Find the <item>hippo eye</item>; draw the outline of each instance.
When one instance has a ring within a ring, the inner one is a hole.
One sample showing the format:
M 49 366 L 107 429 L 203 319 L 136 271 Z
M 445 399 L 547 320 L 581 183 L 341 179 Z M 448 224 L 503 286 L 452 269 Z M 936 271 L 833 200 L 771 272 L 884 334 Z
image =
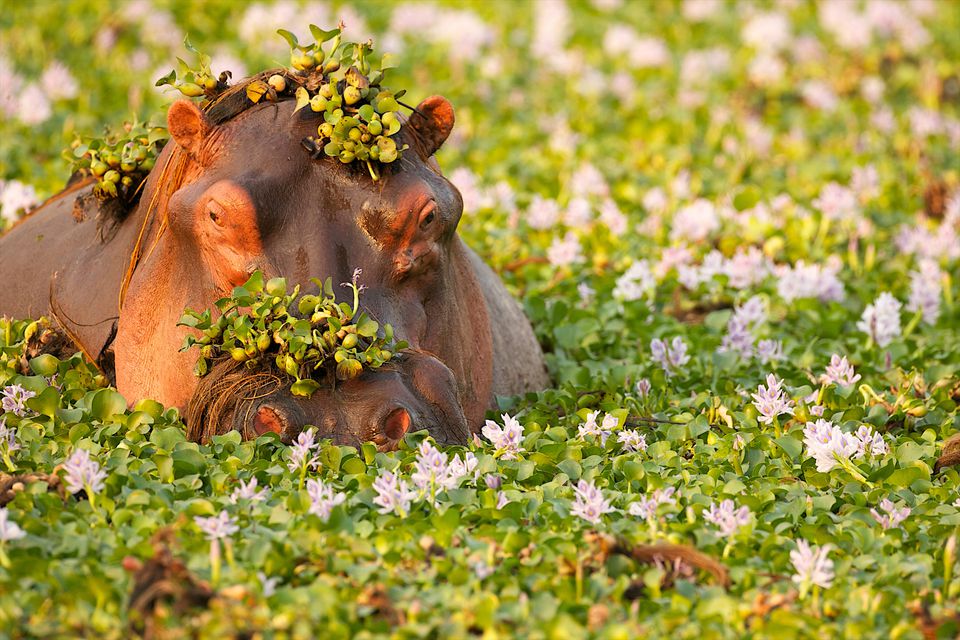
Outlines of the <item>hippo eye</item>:
M 420 215 L 420 224 L 419 222 L 420 229 L 425 230 L 434 221 L 435 217 L 436 203 L 432 201 L 427 205 L 425 206 Z
M 206 212 L 210 219 L 218 226 L 223 226 L 223 218 L 225 211 L 224 207 L 214 200 L 210 200 L 206 206 Z

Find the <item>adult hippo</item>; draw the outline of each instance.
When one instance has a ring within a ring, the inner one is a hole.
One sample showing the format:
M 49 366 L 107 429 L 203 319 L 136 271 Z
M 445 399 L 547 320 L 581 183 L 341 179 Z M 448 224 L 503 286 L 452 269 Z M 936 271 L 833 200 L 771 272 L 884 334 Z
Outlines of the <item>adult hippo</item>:
M 219 414 L 217 430 L 236 427 L 249 436 L 271 429 L 289 440 L 307 424 L 317 424 L 322 434 L 344 442 L 374 440 L 387 447 L 409 429 L 428 428 L 442 441 L 465 442 L 469 432 L 477 432 L 496 395 L 511 395 L 542 388 L 548 384 L 541 350 L 523 313 L 496 276 L 456 234 L 463 207 L 460 193 L 442 174 L 433 156 L 454 127 L 453 107 L 441 96 L 424 99 L 401 129 L 398 142 L 410 146 L 398 161 L 384 167 L 380 181 L 374 182 L 365 170 L 304 152 L 303 140 L 316 130 L 317 117 L 308 110 L 296 112 L 292 100 L 250 104 L 240 84 L 202 111 L 184 99 L 170 106 L 167 121 L 172 141 L 162 151 L 135 208 L 123 216 L 70 214 L 93 185 L 81 180 L 50 200 L 0 238 L 1 314 L 20 317 L 52 316 L 86 355 L 115 375 L 116 388 L 129 399 L 148 397 L 186 410 L 191 433 L 198 438 L 210 435 L 211 401 L 234 411 L 227 418 Z M 346 282 L 356 268 L 363 268 L 364 310 L 409 343 L 409 352 L 387 370 L 374 371 L 306 400 L 293 397 L 281 386 L 231 405 L 219 380 L 246 374 L 228 366 L 197 396 L 198 380 L 192 373 L 195 354 L 180 352 L 188 328 L 176 325 L 184 308 L 206 309 L 259 269 L 266 277 L 281 276 L 310 290 L 312 276 Z M 250 80 L 264 79 L 277 71 L 267 71 Z

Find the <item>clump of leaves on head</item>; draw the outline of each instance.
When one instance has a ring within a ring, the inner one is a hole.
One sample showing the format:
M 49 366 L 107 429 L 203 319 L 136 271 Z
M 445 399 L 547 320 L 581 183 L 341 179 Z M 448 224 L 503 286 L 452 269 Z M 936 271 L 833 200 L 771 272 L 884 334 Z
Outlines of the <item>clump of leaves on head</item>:
M 105 129 L 104 136 L 97 138 L 86 138 L 78 137 L 63 154 L 72 164 L 72 171 L 99 178 L 93 192 L 99 199 L 116 198 L 126 205 L 135 201 L 146 177 L 152 169 L 159 153 L 168 138 L 166 128 L 138 122 L 124 124 L 120 130 Z
M 185 96 L 192 98 L 203 98 L 205 102 L 212 100 L 227 88 L 232 75 L 231 71 L 223 71 L 216 77 L 210 66 L 211 62 L 210 56 L 199 51 L 191 45 L 188 37 L 184 39 L 184 47 L 197 57 L 197 65 L 193 67 L 178 56 L 178 67 L 156 81 L 155 86 L 162 86 L 169 85 L 175 87 Z
M 307 107 L 322 115 L 323 121 L 318 127 L 317 137 L 307 137 L 303 143 L 316 157 L 323 155 L 336 158 L 345 164 L 363 162 L 374 181 L 379 179 L 379 165 L 395 162 L 406 147 L 399 148 L 394 137 L 402 127 L 398 114 L 401 104 L 398 100 L 406 92 L 395 92 L 382 85 L 386 71 L 393 66 L 390 55 L 384 55 L 376 66 L 371 63 L 373 42 L 355 43 L 342 41 L 342 25 L 337 29 L 323 30 L 315 25 L 309 25 L 315 42 L 308 45 L 300 44 L 295 34 L 282 29 L 277 32 L 290 44 L 292 69 L 286 77 L 274 76 L 267 82 L 252 83 L 247 96 L 256 101 L 270 90 L 294 92 L 297 102 L 295 112 Z
M 378 369 L 408 345 L 402 341 L 395 341 L 392 326 L 381 325 L 359 309 L 359 295 L 363 288 L 358 282 L 359 268 L 350 283 L 344 283 L 353 293 L 352 303 L 337 303 L 331 279 L 311 279 L 320 288 L 317 294 L 300 295 L 299 285 L 288 293 L 285 278 L 273 278 L 265 283 L 261 272 L 255 272 L 245 284 L 234 289 L 231 295 L 215 302 L 220 315 L 214 320 L 210 309 L 200 312 L 186 309 L 179 323 L 202 332 L 199 337 L 191 335 L 186 338 L 182 350 L 195 347 L 200 350 L 194 373 L 201 377 L 209 371 L 209 362 L 228 357 L 257 367 L 270 357 L 279 369 L 295 379 L 290 391 L 295 395 L 309 396 L 320 387 L 319 381 L 332 373 L 340 380 L 352 379 L 361 374 L 364 368 Z

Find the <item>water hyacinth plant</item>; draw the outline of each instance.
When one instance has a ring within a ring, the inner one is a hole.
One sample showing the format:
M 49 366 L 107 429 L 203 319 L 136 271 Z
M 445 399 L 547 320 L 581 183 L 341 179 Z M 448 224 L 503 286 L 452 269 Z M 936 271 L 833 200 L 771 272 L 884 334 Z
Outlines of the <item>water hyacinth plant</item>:
M 803 2 L 552 0 L 490 3 L 7 2 L 0 22 L 0 231 L 64 187 L 68 169 L 55 152 L 78 133 L 126 120 L 162 122 L 168 101 L 184 94 L 151 87 L 181 53 L 185 35 L 208 52 L 172 81 L 204 105 L 235 80 L 273 68 L 253 90 L 264 103 L 308 92 L 297 116 L 324 163 L 332 100 L 309 83 L 320 65 L 292 59 L 278 28 L 297 35 L 296 57 L 314 38 L 308 24 L 345 22 L 335 76 L 346 142 L 386 114 L 359 114 L 363 99 L 360 76 L 344 77 L 352 65 L 371 81 L 345 45 L 370 39 L 399 54 L 388 86 L 408 87 L 409 101 L 442 93 L 456 108 L 456 125 L 436 160 L 456 186 L 465 206 L 457 231 L 521 301 L 547 354 L 552 388 L 522 397 L 500 399 L 466 447 L 442 446 L 412 431 L 391 452 L 338 446 L 311 432 L 285 446 L 272 434 L 245 442 L 234 432 L 198 444 L 187 441 L 178 410 L 110 389 L 106 375 L 68 348 L 41 354 L 54 321 L 0 319 L 0 637 L 136 637 L 131 594 L 146 574 L 124 569 L 173 561 L 185 579 L 158 587 L 206 584 L 205 602 L 161 603 L 146 612 L 151 628 L 193 637 L 953 638 L 960 632 L 960 6 L 950 1 L 812 0 Z M 276 368 L 288 336 L 255 352 L 246 338 L 223 344 L 226 332 L 268 333 L 241 307 L 204 356 L 209 370 L 217 355 Z M 333 384 L 340 350 L 365 368 L 369 341 L 386 337 L 383 327 L 350 349 L 338 334 L 325 364 L 293 360 L 308 392 L 312 381 Z M 85 450 L 103 473 L 93 512 L 83 489 L 71 496 L 62 463 Z M 287 319 L 263 284 L 263 311 L 288 328 L 304 318 L 291 304 Z M 394 163 L 371 164 L 386 189 L 413 152 L 399 150 Z M 696 550 L 720 565 L 727 582 L 692 564 Z M 639 559 L 642 551 L 677 544 L 686 556 Z M 371 184 L 367 165 L 354 157 L 350 177 Z M 347 86 L 361 88 L 361 100 L 346 110 Z M 351 307 L 352 289 L 330 285 Z
M 394 340 L 392 327 L 384 324 L 382 335 L 380 324 L 360 310 L 359 296 L 364 286 L 358 283 L 362 270 L 356 269 L 350 283 L 342 284 L 352 292 L 352 303 L 338 303 L 330 277 L 323 281 L 311 279 L 319 293 L 300 295 L 299 284 L 288 294 L 285 278 L 274 278 L 264 283 L 262 272 L 256 271 L 245 284 L 234 289 L 231 296 L 215 303 L 220 316 L 214 320 L 211 310 L 200 312 L 187 309 L 178 324 L 198 330 L 200 336 L 188 335 L 182 349 L 196 348 L 199 352 L 195 372 L 199 377 L 208 373 L 210 361 L 226 358 L 255 365 L 268 359 L 282 372 L 295 379 L 290 391 L 295 395 L 309 396 L 319 388 L 324 376 L 331 374 L 341 380 L 355 378 L 367 367 L 376 369 L 392 359 L 397 351 L 406 347 L 406 342 Z

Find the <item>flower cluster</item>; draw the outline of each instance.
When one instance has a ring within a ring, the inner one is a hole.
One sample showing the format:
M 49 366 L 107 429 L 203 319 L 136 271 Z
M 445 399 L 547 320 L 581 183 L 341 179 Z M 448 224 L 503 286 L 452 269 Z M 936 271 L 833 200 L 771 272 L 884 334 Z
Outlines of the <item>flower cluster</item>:
M 623 446 L 625 450 L 635 452 L 647 451 L 647 444 L 645 435 L 641 434 L 638 430 L 624 429 L 617 434 L 617 439 Z
M 602 491 L 591 482 L 581 479 L 574 488 L 575 496 L 571 509 L 571 514 L 579 517 L 593 524 L 599 524 L 603 514 L 615 511 L 608 500 L 603 497 Z
M 705 520 L 717 526 L 721 536 L 729 537 L 735 534 L 737 530 L 749 524 L 752 514 L 751 510 L 747 506 L 743 506 L 736 508 L 733 500 L 725 499 L 720 504 L 712 503 L 708 510 L 704 511 L 703 516 Z
M 846 356 L 840 356 L 834 353 L 831 357 L 830 363 L 826 368 L 825 372 L 822 377 L 823 384 L 829 385 L 834 384 L 841 386 L 849 386 L 854 384 L 861 379 L 860 375 L 855 373 L 853 366 L 849 363 Z
M 524 429 L 517 419 L 506 414 L 501 415 L 505 426 L 501 427 L 493 421 L 487 420 L 482 430 L 482 434 L 492 443 L 495 449 L 495 455 L 506 460 L 515 459 L 524 450 L 521 445 Z
M 471 452 L 467 452 L 462 460 L 459 454 L 455 455 L 453 459 L 448 461 L 448 455 L 440 451 L 428 441 L 423 441 L 418 448 L 418 454 L 414 464 L 414 471 L 411 477 L 413 484 L 421 491 L 420 495 L 429 499 L 432 504 L 436 505 L 436 495 L 438 491 L 456 488 L 459 484 L 462 478 L 476 469 L 478 462 L 476 456 Z
M 770 425 L 781 414 L 794 415 L 794 403 L 787 395 L 782 388 L 783 381 L 778 379 L 772 372 L 766 378 L 767 386 L 759 385 L 756 393 L 751 394 L 754 400 L 753 404 L 759 413 L 758 422 Z
M 605 415 L 598 426 L 597 421 L 600 411 L 593 411 L 588 414 L 585 422 L 578 427 L 578 434 L 581 439 L 586 439 L 587 435 L 600 439 L 602 445 L 605 445 L 607 439 L 618 425 L 618 419 L 611 414 Z
M 25 389 L 23 386 L 14 384 L 4 387 L 0 395 L 0 406 L 3 412 L 11 412 L 20 417 L 26 416 L 28 411 L 25 401 L 36 396 L 35 392 Z
M 204 517 L 200 516 L 195 516 L 194 521 L 204 534 L 208 540 L 213 541 L 228 538 L 239 531 L 239 526 L 237 525 L 236 520 L 229 515 L 226 510 L 222 510 L 217 516 Z
M 306 485 L 311 504 L 309 508 L 309 513 L 317 515 L 324 522 L 328 521 L 334 507 L 342 503 L 346 500 L 346 496 L 342 493 L 335 491 L 333 487 L 324 483 L 322 480 L 313 479 L 309 479 Z
M 834 580 L 833 561 L 827 557 L 831 548 L 830 544 L 819 547 L 812 547 L 806 540 L 800 539 L 797 543 L 797 548 L 789 553 L 796 572 L 792 579 L 800 588 L 802 598 L 813 584 L 823 588 L 829 588 Z
M 872 516 L 881 526 L 884 530 L 899 527 L 906 518 L 910 515 L 911 511 L 909 507 L 898 507 L 890 500 L 885 498 L 880 502 L 879 511 L 873 507 L 870 511 Z
M 646 497 L 632 503 L 628 508 L 628 513 L 633 516 L 640 517 L 646 519 L 652 519 L 656 516 L 658 507 L 665 504 L 670 505 L 675 504 L 675 496 L 676 490 L 673 486 L 662 489 L 656 489 Z
M 883 292 L 873 303 L 868 305 L 864 311 L 861 319 L 857 324 L 857 328 L 868 334 L 873 341 L 880 347 L 885 347 L 901 334 L 900 319 L 900 311 L 902 304 L 890 292 Z
M 235 504 L 242 500 L 246 500 L 250 502 L 256 502 L 266 500 L 268 496 L 268 488 L 258 488 L 258 479 L 254 476 L 248 482 L 240 481 L 239 485 L 231 494 L 229 498 L 230 502 Z
M 656 338 L 651 341 L 650 346 L 652 358 L 656 362 L 661 366 L 668 378 L 681 370 L 689 361 L 690 357 L 687 353 L 688 349 L 687 345 L 681 337 L 675 336 L 669 343 L 663 340 Z
M 844 433 L 840 428 L 829 421 L 819 419 L 815 422 L 808 422 L 804 429 L 804 442 L 807 448 L 807 456 L 816 460 L 816 467 L 819 472 L 828 472 L 840 465 L 849 470 L 848 461 L 861 458 L 868 453 L 873 456 L 885 455 L 888 451 L 888 447 L 881 434 L 875 432 L 868 426 L 862 425 L 855 434 Z
M 0 508 L 0 542 L 6 542 L 22 538 L 26 535 L 25 531 L 14 522 L 9 519 L 9 514 L 6 508 Z
M 287 466 L 291 472 L 299 472 L 302 476 L 308 470 L 316 467 L 318 460 L 317 456 L 313 454 L 314 450 L 318 445 L 315 439 L 316 432 L 314 428 L 309 428 L 299 433 L 290 450 L 290 459 Z
M 66 473 L 64 480 L 68 491 L 74 494 L 84 490 L 88 492 L 88 497 L 101 491 L 104 486 L 104 480 L 107 476 L 106 472 L 102 470 L 98 462 L 92 458 L 87 450 L 77 448 L 63 464 L 63 468 Z
M 374 503 L 379 506 L 380 514 L 394 513 L 402 517 L 409 513 L 412 501 L 418 497 L 418 493 L 410 487 L 409 483 L 400 477 L 399 473 L 383 471 L 373 483 L 373 488 L 376 493 Z

